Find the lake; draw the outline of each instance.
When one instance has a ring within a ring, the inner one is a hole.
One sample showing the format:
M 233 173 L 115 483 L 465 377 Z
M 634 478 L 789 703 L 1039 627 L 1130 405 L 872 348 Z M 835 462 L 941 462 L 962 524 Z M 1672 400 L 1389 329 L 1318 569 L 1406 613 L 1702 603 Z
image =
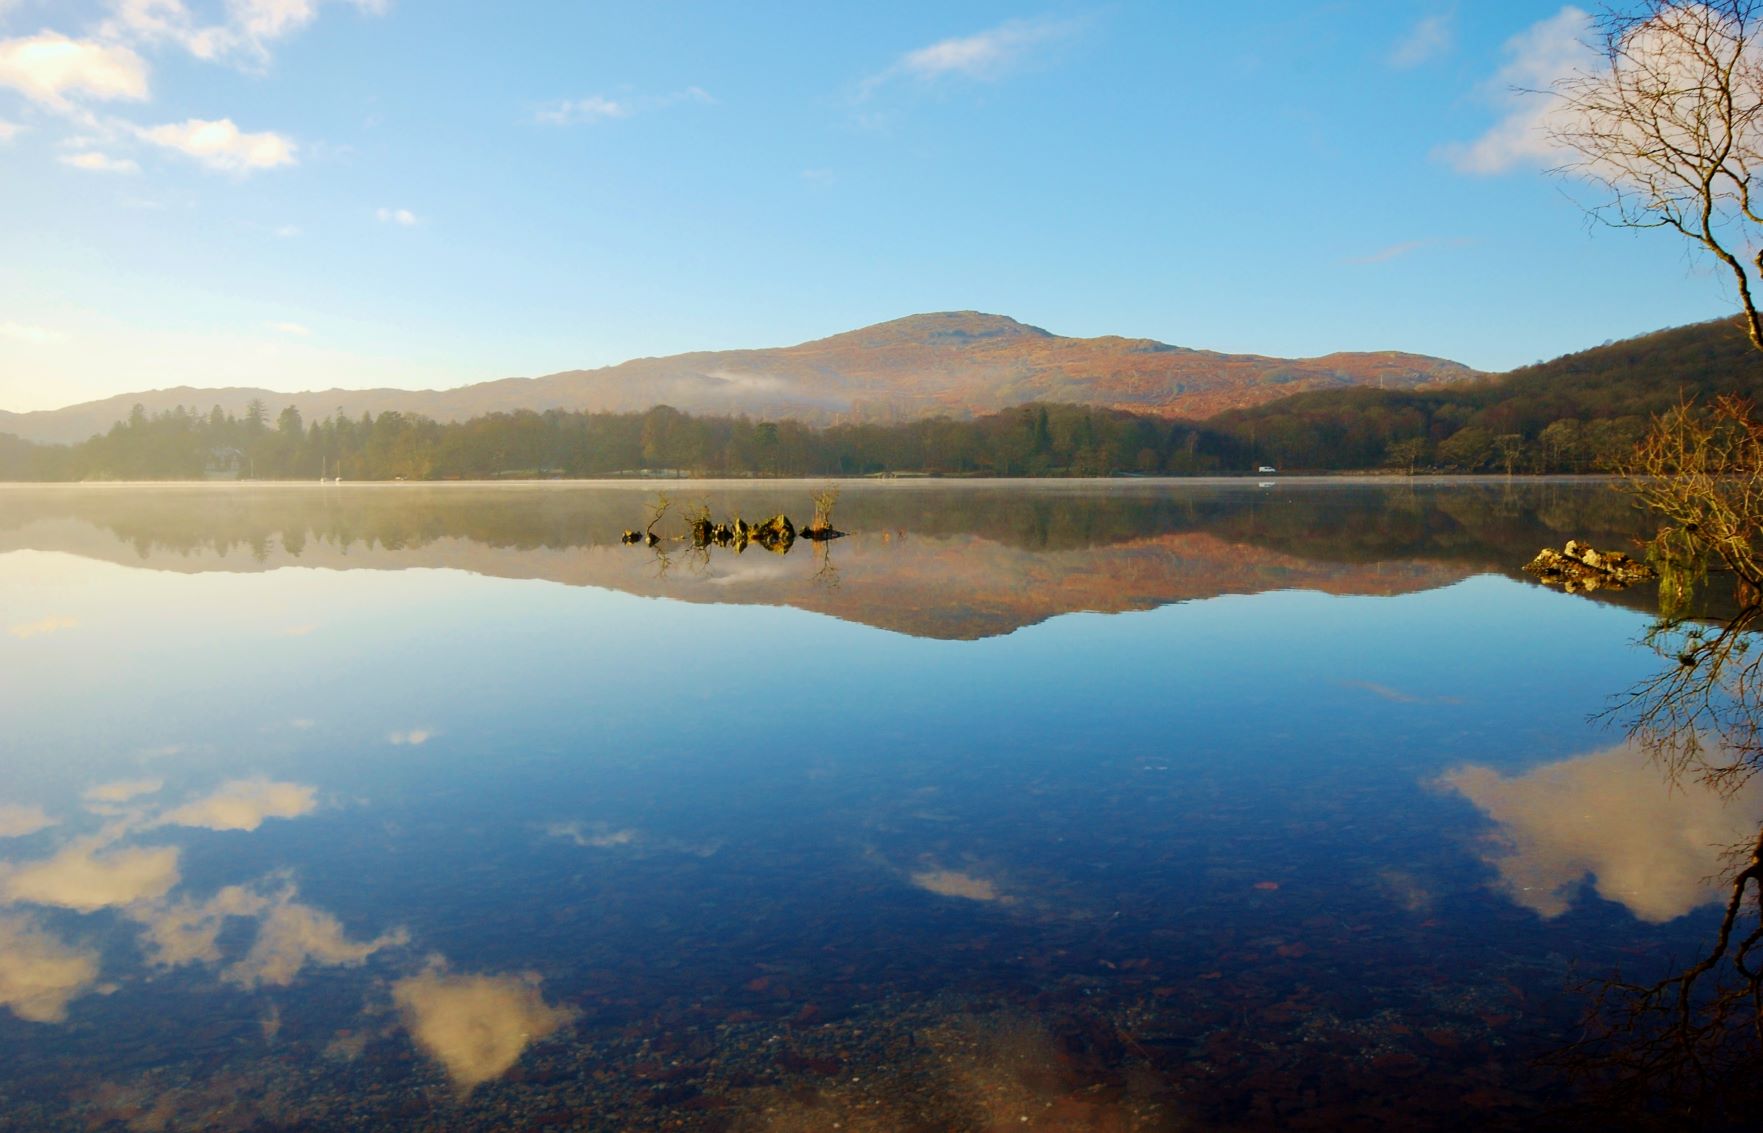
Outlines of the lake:
M 1654 612 L 1648 589 L 1574 596 L 1539 587 L 1518 569 L 1541 547 L 1575 537 L 1620 547 L 1649 525 L 1610 484 L 1564 481 L 847 483 L 832 517 L 846 539 L 740 552 L 673 540 L 690 511 L 806 519 L 817 484 L 0 486 L 0 711 L 0 1127 L 108 1129 L 1103 1130 L 1547 1127 L 1573 1097 L 1558 1070 L 1534 1060 L 1575 1035 L 1589 977 L 1661 974 L 1708 941 L 1722 848 L 1755 833 L 1763 799 L 1672 789 L 1621 728 L 1621 696 L 1662 664 L 1641 641 Z M 666 494 L 657 547 L 621 544 Z

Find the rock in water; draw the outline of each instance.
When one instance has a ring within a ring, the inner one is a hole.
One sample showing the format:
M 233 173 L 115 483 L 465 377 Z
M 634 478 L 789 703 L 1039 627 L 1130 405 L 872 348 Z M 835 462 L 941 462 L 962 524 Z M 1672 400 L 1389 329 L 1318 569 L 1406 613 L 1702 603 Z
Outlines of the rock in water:
M 1656 578 L 1656 572 L 1646 564 L 1637 562 L 1625 553 L 1613 551 L 1602 552 L 1578 540 L 1569 540 L 1561 551 L 1545 547 L 1523 569 L 1536 576 L 1543 584 L 1562 587 L 1568 593 L 1587 592 L 1602 589 L 1619 589 Z

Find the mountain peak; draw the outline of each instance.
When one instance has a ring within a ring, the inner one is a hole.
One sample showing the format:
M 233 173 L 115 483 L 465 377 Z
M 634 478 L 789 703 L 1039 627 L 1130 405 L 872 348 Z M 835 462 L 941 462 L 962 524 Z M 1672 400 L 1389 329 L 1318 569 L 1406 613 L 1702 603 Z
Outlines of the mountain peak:
M 870 349 L 909 345 L 949 348 L 970 347 L 991 342 L 1003 342 L 1027 338 L 1053 338 L 1050 332 L 1003 315 L 967 310 L 915 314 L 802 344 L 806 347 L 855 347 Z

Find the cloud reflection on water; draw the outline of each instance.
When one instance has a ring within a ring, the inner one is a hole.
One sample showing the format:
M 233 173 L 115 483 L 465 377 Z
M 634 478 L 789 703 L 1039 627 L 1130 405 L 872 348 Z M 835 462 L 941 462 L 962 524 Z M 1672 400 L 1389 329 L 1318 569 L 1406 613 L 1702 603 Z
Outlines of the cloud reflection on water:
M 422 974 L 397 981 L 392 988 L 394 1001 L 408 1030 L 421 1048 L 443 1066 L 461 1095 L 510 1069 L 529 1043 L 546 1037 L 573 1019 L 574 1011 L 546 1004 L 540 992 L 538 976 L 531 973 L 512 975 L 450 975 L 437 960 Z
M 40 805 L 0 804 L 0 838 L 24 837 L 56 825 L 58 821 L 46 813 Z
M 144 960 L 153 968 L 224 963 L 221 935 L 230 919 L 258 920 L 250 949 L 220 972 L 221 979 L 245 989 L 289 986 L 308 965 L 358 966 L 376 951 L 405 944 L 409 934 L 401 927 L 367 940 L 352 939 L 336 916 L 297 900 L 297 890 L 286 873 L 223 888 L 204 898 L 167 899 L 181 881 L 179 847 L 117 845 L 139 830 L 181 825 L 220 831 L 252 831 L 271 817 L 294 818 L 316 809 L 315 787 L 260 778 L 235 781 L 157 817 L 135 801 L 162 788 L 159 780 L 116 781 L 96 785 L 81 794 L 88 808 L 113 817 L 101 831 L 70 840 L 49 857 L 20 863 L 0 860 L 0 904 L 46 906 L 89 914 L 112 908 L 137 925 Z M 28 915 L 0 915 L 0 1003 L 28 1021 L 57 1022 L 65 1018 L 68 1001 L 90 989 L 97 977 L 97 955 L 62 944 Z M 14 808 L 20 816 L 14 826 L 27 832 L 58 822 L 38 808 Z
M 65 1021 L 68 1002 L 90 989 L 97 981 L 99 966 L 96 951 L 73 947 L 41 928 L 31 916 L 0 915 L 0 1003 L 20 1018 L 31 1022 L 56 1023 Z
M 1642 748 L 1626 743 L 1508 777 L 1488 767 L 1468 766 L 1447 773 L 1441 782 L 1462 794 L 1500 826 L 1497 847 L 1487 856 L 1499 873 L 1498 888 L 1517 903 L 1549 918 L 1561 915 L 1571 906 L 1575 890 L 1589 874 L 1599 896 L 1627 907 L 1637 918 L 1654 924 L 1671 920 L 1719 897 L 1721 852 L 1754 836 L 1763 816 L 1763 785 L 1754 782 L 1729 800 L 1694 783 L 1670 787 Z
M 316 789 L 296 783 L 255 779 L 229 781 L 214 792 L 175 809 L 159 818 L 158 824 L 187 826 L 219 831 L 255 831 L 267 818 L 293 818 L 308 814 L 316 808 Z
M 73 841 L 48 859 L 22 864 L 0 863 L 0 897 L 7 903 L 29 903 L 89 912 L 111 907 L 121 907 L 165 896 L 180 880 L 178 848 L 172 847 L 141 847 L 105 850 L 110 838 L 102 834 Z
M 349 967 L 359 966 L 376 951 L 408 943 L 408 933 L 400 927 L 368 941 L 352 941 L 337 918 L 315 907 L 294 901 L 291 887 L 270 905 L 248 955 L 223 971 L 223 978 L 248 990 L 261 986 L 288 987 L 307 964 Z
M 144 795 L 156 793 L 163 787 L 163 780 L 158 778 L 148 778 L 135 780 L 118 780 L 96 785 L 84 791 L 82 797 L 88 804 L 119 804 L 129 802 Z

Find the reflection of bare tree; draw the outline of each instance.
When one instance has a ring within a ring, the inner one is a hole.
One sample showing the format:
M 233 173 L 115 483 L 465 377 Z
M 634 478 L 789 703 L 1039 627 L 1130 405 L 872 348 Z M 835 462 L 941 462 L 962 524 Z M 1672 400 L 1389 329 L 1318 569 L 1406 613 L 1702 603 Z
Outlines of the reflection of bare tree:
M 1763 498 L 1752 496 L 1735 480 L 1700 480 L 1692 476 L 1641 486 L 1670 521 L 1655 542 L 1662 565 L 1662 615 L 1646 638 L 1663 662 L 1660 671 L 1634 688 L 1616 711 L 1626 715 L 1630 734 L 1662 768 L 1673 789 L 1735 794 L 1763 765 L 1763 653 L 1757 651 L 1758 567 L 1750 541 L 1763 523 Z M 1693 963 L 1662 979 L 1644 983 L 1616 975 L 1596 985 L 1590 1031 L 1561 1056 L 1567 1066 L 1594 1071 L 1631 1112 L 1652 1112 L 1665 1105 L 1673 1121 L 1694 1120 L 1699 1128 L 1763 1111 L 1763 834 L 1761 828 L 1753 840 L 1732 849 L 1719 923 L 1709 946 Z M 1727 622 L 1711 624 L 1681 616 L 1692 578 L 1704 578 L 1711 563 L 1735 573 L 1739 612 Z
M 814 558 L 817 564 L 813 577 L 815 583 L 829 590 L 838 589 L 840 577 L 833 560 L 830 541 L 814 541 L 811 545 Z
M 1741 867 L 1733 876 L 1713 943 L 1695 963 L 1664 979 L 1642 984 L 1616 976 L 1598 983 L 1587 1036 L 1561 1053 L 1557 1059 L 1571 1069 L 1591 1071 L 1628 1113 L 1660 1112 L 1663 1127 L 1721 1128 L 1721 1122 L 1763 1112 L 1763 1083 L 1757 1071 L 1763 1062 L 1763 840 L 1762 829 Z
M 1684 404 L 1662 418 L 1637 451 L 1633 492 L 1661 522 L 1648 551 L 1660 572 L 1660 617 L 1647 641 L 1669 665 L 1630 694 L 1631 733 L 1655 752 L 1676 779 L 1693 777 L 1729 794 L 1763 766 L 1763 657 L 1753 651 L 1758 620 L 1763 610 L 1763 424 L 1753 419 L 1750 403 L 1724 396 L 1708 411 Z M 1734 615 L 1723 624 L 1712 625 L 1689 616 L 1692 598 L 1713 572 L 1732 576 Z

